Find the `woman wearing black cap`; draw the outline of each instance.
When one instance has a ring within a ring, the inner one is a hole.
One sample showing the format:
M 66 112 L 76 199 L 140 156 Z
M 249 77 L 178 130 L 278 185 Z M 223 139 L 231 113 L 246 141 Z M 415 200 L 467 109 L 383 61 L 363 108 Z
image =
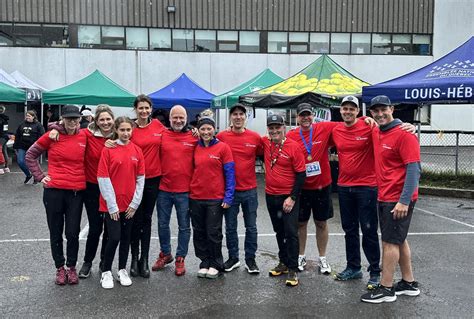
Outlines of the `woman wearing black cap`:
M 45 206 L 50 237 L 50 241 L 53 258 L 57 269 L 56 276 L 56 285 L 78 284 L 78 278 L 75 267 L 76 267 L 79 244 L 79 237 L 83 198 L 83 191 L 86 187 L 84 164 L 84 158 L 86 146 L 86 135 L 79 128 L 80 113 L 78 108 L 72 105 L 65 105 L 62 110 L 63 123 L 66 134 L 61 134 L 57 141 L 50 139 L 49 133 L 43 134 L 28 150 L 26 154 L 26 162 L 35 180 L 43 182 L 44 188 L 43 201 Z M 46 175 L 42 170 L 38 162 L 39 156 L 48 150 L 48 171 Z M 66 252 L 67 260 L 65 260 L 63 249 L 63 231 L 67 240 L 67 247 Z M 65 263 L 68 269 L 64 268 Z
M 215 138 L 215 121 L 209 116 L 202 116 L 197 124 L 200 135 L 200 139 L 194 154 L 194 171 L 190 186 L 190 213 L 193 229 L 193 240 L 196 255 L 201 261 L 197 277 L 213 279 L 217 278 L 223 270 L 222 241 L 222 222 L 224 210 L 231 206 L 235 188 L 235 177 L 233 156 L 229 146 Z

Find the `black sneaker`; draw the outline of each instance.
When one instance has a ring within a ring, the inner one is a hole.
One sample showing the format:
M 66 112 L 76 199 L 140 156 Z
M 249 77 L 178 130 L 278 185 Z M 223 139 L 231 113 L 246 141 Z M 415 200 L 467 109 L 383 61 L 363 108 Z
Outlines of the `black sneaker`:
M 278 262 L 280 263 L 275 267 L 269 271 L 269 275 L 272 276 L 279 276 L 283 274 L 287 274 L 288 272 L 288 267 L 284 264 L 282 262 Z
M 402 279 L 395 286 L 395 291 L 396 295 L 418 296 L 420 293 L 420 291 L 418 287 L 418 282 L 414 281 L 410 283 Z
M 239 267 L 240 267 L 240 263 L 239 259 L 230 257 L 224 264 L 224 268 L 225 272 L 229 272 Z
M 375 304 L 386 302 L 392 302 L 396 301 L 397 297 L 395 293 L 395 289 L 392 287 L 384 287 L 383 285 L 379 285 L 374 291 L 370 292 L 367 293 L 361 296 L 361 301 L 369 303 L 377 303 Z
M 78 277 L 84 279 L 84 278 L 88 278 L 90 274 L 92 263 L 88 262 L 84 262 L 78 274 Z
M 28 176 L 27 175 L 24 181 L 24 184 L 26 184 L 30 181 L 33 176 L 31 175 Z
M 285 283 L 287 286 L 291 286 L 293 287 L 298 285 L 299 283 L 299 281 L 298 276 L 296 271 L 292 270 L 290 270 L 288 274 L 288 276 L 285 282 Z
M 250 259 L 246 259 L 246 268 L 248 273 L 253 274 L 259 274 L 260 272 L 260 271 L 256 263 L 254 258 L 248 258 Z

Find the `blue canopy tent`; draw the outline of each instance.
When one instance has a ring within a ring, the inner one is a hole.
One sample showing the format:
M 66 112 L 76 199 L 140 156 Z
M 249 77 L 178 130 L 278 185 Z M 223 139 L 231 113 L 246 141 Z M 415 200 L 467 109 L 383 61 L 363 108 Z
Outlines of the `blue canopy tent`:
M 367 86 L 363 87 L 363 100 L 366 104 L 374 97 L 382 94 L 388 96 L 393 103 L 398 104 L 440 104 L 463 103 L 467 104 L 474 103 L 474 37 L 471 37 L 467 42 L 441 58 L 430 64 L 422 68 L 397 78 L 371 86 Z
M 177 104 L 184 106 L 187 109 L 197 109 L 201 110 L 210 107 L 212 99 L 215 95 L 202 88 L 183 73 L 173 82 L 159 90 L 148 95 L 152 100 L 154 109 L 169 109 Z

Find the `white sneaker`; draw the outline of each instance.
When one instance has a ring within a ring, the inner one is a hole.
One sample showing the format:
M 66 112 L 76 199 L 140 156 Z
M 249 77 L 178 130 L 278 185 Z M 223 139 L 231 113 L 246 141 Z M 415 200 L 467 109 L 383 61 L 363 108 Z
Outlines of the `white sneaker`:
M 318 265 L 322 274 L 330 274 L 331 272 L 331 267 L 328 262 L 327 263 L 326 257 L 320 257 L 319 260 L 319 265 Z
M 111 271 L 107 271 L 102 273 L 100 282 L 103 289 L 112 289 L 114 286 L 113 278 L 112 273 Z
M 126 269 L 120 269 L 117 274 L 118 278 L 117 279 L 123 287 L 124 286 L 128 286 L 132 285 L 132 282 L 128 274 Z
M 10 173 L 10 169 L 7 167 L 3 169 L 5 173 Z
M 197 277 L 201 278 L 205 278 L 209 270 L 208 268 L 203 268 L 199 269 L 199 270 L 197 274 Z
M 213 279 L 217 279 L 220 274 L 219 270 L 216 269 L 212 267 L 211 266 L 208 270 L 208 272 L 206 274 L 206 278 Z
M 305 255 L 299 255 L 298 260 L 298 267 L 299 271 L 303 271 L 305 266 L 307 265 L 305 264 L 307 264 Z
M 5 173 L 4 169 L 0 169 L 0 175 L 3 175 Z

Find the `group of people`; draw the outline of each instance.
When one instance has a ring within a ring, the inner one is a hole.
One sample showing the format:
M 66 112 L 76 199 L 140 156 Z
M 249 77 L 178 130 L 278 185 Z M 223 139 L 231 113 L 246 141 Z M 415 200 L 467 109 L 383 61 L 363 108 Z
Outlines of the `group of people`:
M 258 274 L 260 270 L 256 262 L 256 252 L 258 248 L 257 215 L 258 200 L 255 161 L 260 155 L 264 158 L 266 204 L 277 240 L 279 263 L 268 272 L 270 276 L 287 275 L 285 284 L 292 287 L 299 284 L 298 272 L 306 266 L 305 248 L 308 222 L 312 213 L 316 228 L 316 239 L 319 256 L 318 265 L 321 272 L 329 274 L 332 270 L 326 256 L 329 229 L 327 222 L 333 215 L 331 196 L 331 175 L 327 150 L 335 145 L 339 156 L 339 196 L 342 226 L 345 232 L 347 267 L 333 276 L 337 280 L 362 279 L 359 226 L 362 231 L 362 247 L 369 263 L 368 292 L 360 300 L 374 303 L 395 301 L 398 294 L 417 295 L 419 290 L 412 274 L 410 251 L 406 238 L 416 198 L 420 167 L 419 145 L 411 125 L 405 126 L 392 116 L 394 108 L 387 96 L 378 96 L 369 104 L 372 117 L 357 118 L 360 111 L 358 99 L 352 95 L 343 99 L 340 110 L 344 122 L 315 122 L 312 106 L 303 102 L 297 107 L 298 127 L 287 132 L 284 118 L 279 115 L 270 115 L 267 119 L 268 135 L 263 137 L 246 128 L 247 111 L 244 105 L 236 104 L 230 110 L 230 127 L 216 134 L 216 124 L 211 114 L 202 114 L 194 130 L 189 127 L 185 108 L 177 104 L 169 112 L 170 129 L 151 117 L 153 105 L 147 96 L 139 95 L 133 103 L 137 118 L 134 122 L 124 117 L 115 118 L 108 105 L 98 105 L 92 122 L 87 128 L 79 129 L 80 112 L 77 107 L 68 105 L 63 108 L 62 121 L 54 124 L 26 153 L 26 162 L 35 180 L 44 184 L 44 200 L 51 239 L 51 248 L 56 267 L 56 284 L 78 284 L 78 277 L 88 278 L 102 233 L 101 263 L 101 287 L 112 288 L 114 284 L 111 268 L 116 249 L 120 245 L 117 278 L 124 287 L 133 284 L 126 268 L 128 255 L 131 250 L 130 276 L 150 277 L 149 256 L 152 216 L 156 204 L 160 252 L 151 270 L 159 271 L 175 260 L 175 274 L 180 277 L 186 273 L 185 263 L 192 227 L 195 255 L 201 260 L 197 277 L 214 279 L 241 266 L 237 231 L 239 210 L 242 210 L 245 227 L 245 266 L 249 274 Z M 81 214 L 83 201 L 88 215 L 89 229 L 83 265 L 77 275 L 76 270 Z M 173 205 L 176 211 L 178 226 L 178 240 L 176 254 L 172 254 L 170 222 Z M 42 172 L 37 160 L 45 150 L 49 153 L 48 174 Z M 398 262 L 401 268 L 403 279 L 394 286 L 393 275 Z M 383 260 L 380 268 L 380 251 L 377 230 L 379 221 L 382 234 Z M 225 262 L 222 253 L 224 219 L 228 258 Z M 66 259 L 63 252 L 63 230 L 67 239 Z

